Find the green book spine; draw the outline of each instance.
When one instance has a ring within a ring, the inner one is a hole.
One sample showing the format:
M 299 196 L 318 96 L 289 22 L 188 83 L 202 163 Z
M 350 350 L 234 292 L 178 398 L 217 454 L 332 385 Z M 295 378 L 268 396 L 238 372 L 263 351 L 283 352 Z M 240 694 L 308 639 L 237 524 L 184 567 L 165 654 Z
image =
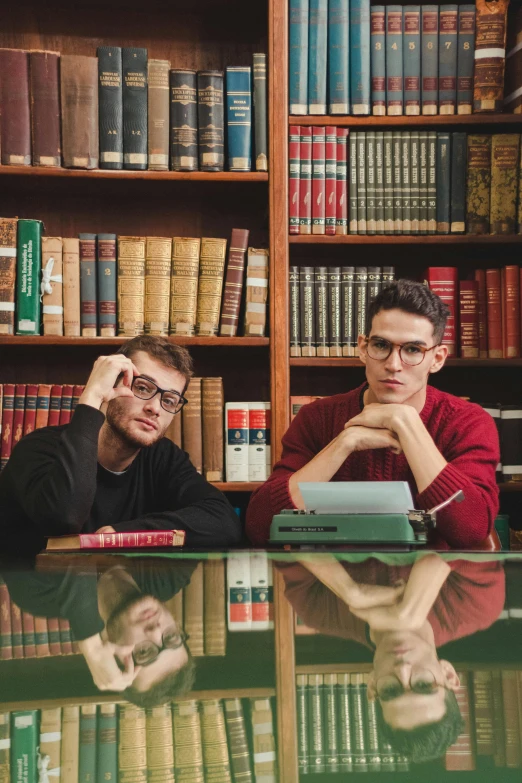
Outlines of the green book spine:
M 419 180 L 420 184 L 419 203 L 419 234 L 427 234 L 428 195 L 428 135 L 426 131 L 419 132 Z
M 419 131 L 411 131 L 410 156 L 410 192 L 411 214 L 412 234 L 419 234 L 419 222 L 420 208 L 419 197 L 420 193 L 419 170 Z
M 10 714 L 7 712 L 0 712 L 0 783 L 10 783 L 11 778 L 10 771 L 10 751 L 11 747 L 10 732 Z
M 256 171 L 268 171 L 268 163 L 267 126 L 267 55 L 264 53 L 253 53 L 253 92 L 254 114 L 254 133 L 255 167 Z
M 297 675 L 296 680 L 297 729 L 298 755 L 298 764 L 299 774 L 307 774 L 309 770 L 308 717 L 307 715 L 308 703 L 308 694 L 307 675 Z
M 41 307 L 40 296 L 41 258 L 41 240 L 43 228 L 43 224 L 40 220 L 20 219 L 18 223 L 17 250 L 17 263 L 16 280 L 17 286 L 16 305 L 16 335 L 40 335 Z
M 368 306 L 374 298 L 379 294 L 382 286 L 382 271 L 381 267 L 375 266 L 368 266 L 368 277 L 367 288 Z
M 358 336 L 366 334 L 367 291 L 368 270 L 366 266 L 355 267 L 355 321 L 354 344 L 354 355 L 359 356 L 358 343 Z
M 357 135 L 357 234 L 367 234 L 367 193 L 366 170 L 366 132 L 358 132 Z
M 364 694 L 364 701 L 366 705 L 367 746 L 368 752 L 368 768 L 370 772 L 381 771 L 381 758 L 375 700 L 369 701 L 366 694 L 367 688 L 367 683 L 368 675 L 365 675 Z
M 491 135 L 468 135 L 467 193 L 466 222 L 467 232 L 471 234 L 488 234 L 490 230 L 491 153 Z
M 437 139 L 437 233 L 442 234 L 448 234 L 450 231 L 450 204 L 451 146 L 451 137 L 449 132 L 437 132 Z
M 79 732 L 80 736 L 79 747 L 79 772 L 78 783 L 94 783 L 96 779 L 97 743 L 96 741 L 97 727 L 97 710 L 96 705 L 88 704 L 81 706 L 80 713 L 80 727 Z
M 349 234 L 358 234 L 358 198 L 357 189 L 358 185 L 357 168 L 357 142 L 358 132 L 352 131 L 349 136 L 349 160 L 348 164 L 349 168 Z
M 428 134 L 428 199 L 427 222 L 427 230 L 428 234 L 437 234 L 437 180 L 436 175 L 437 143 L 437 131 L 430 131 Z
M 353 772 L 353 744 L 352 740 L 353 732 L 353 721 L 350 700 L 350 673 L 338 673 L 337 677 L 338 683 L 339 748 L 339 772 Z
M 341 337 L 342 347 L 342 356 L 354 356 L 353 346 L 354 338 L 354 290 L 355 268 L 351 266 L 349 267 L 342 267 L 341 272 L 341 313 L 342 333 Z
M 366 178 L 367 204 L 367 233 L 373 235 L 376 233 L 376 173 L 375 144 L 375 131 L 368 131 L 366 134 Z
M 394 234 L 393 207 L 393 135 L 391 131 L 385 131 L 383 134 L 384 150 L 384 234 Z
M 336 357 L 342 356 L 341 340 L 341 325 L 342 321 L 341 308 L 341 267 L 328 267 L 328 305 L 329 349 L 329 355 Z
M 324 678 L 322 674 L 310 674 L 308 677 L 308 724 L 309 762 L 310 772 L 319 773 L 325 773 L 325 752 L 324 719 L 323 700 Z
M 38 779 L 36 750 L 38 743 L 39 731 L 38 720 L 39 714 L 37 710 L 15 711 L 11 715 L 12 720 L 11 731 L 11 783 L 33 783 Z
M 402 133 L 399 131 L 394 131 L 393 134 L 393 228 L 393 234 L 402 234 L 402 176 L 401 172 L 402 164 L 401 148 L 402 140 Z
M 353 746 L 354 766 L 354 771 L 364 772 L 368 771 L 368 764 L 367 747 L 365 725 L 365 715 L 364 702 L 365 696 L 363 682 L 364 674 L 350 674 L 351 688 L 351 705 L 353 720 L 353 726 L 354 730 L 353 734 L 354 742 Z
M 97 753 L 98 751 L 97 774 L 97 783 L 105 783 L 109 781 L 117 782 L 118 778 L 118 757 L 117 734 L 117 713 L 115 704 L 101 704 L 99 710 Z
M 384 135 L 382 131 L 375 132 L 375 208 L 376 234 L 384 234 Z
M 316 355 L 324 357 L 329 355 L 328 293 L 328 267 L 314 267 L 314 299 L 315 321 L 316 349 Z
M 338 689 L 336 673 L 324 674 L 324 704 L 326 756 L 326 772 L 332 772 L 334 773 L 339 771 L 339 743 L 337 693 Z
M 514 234 L 516 226 L 517 176 L 517 166 L 519 157 L 520 139 L 520 134 L 494 134 L 492 138 L 491 155 L 491 189 L 490 212 L 490 230 L 492 234 Z
M 400 134 L 402 138 L 401 142 L 402 164 L 401 179 L 402 201 L 402 233 L 408 235 L 412 233 L 411 218 L 411 179 L 410 158 L 411 136 L 410 132 L 404 131 Z

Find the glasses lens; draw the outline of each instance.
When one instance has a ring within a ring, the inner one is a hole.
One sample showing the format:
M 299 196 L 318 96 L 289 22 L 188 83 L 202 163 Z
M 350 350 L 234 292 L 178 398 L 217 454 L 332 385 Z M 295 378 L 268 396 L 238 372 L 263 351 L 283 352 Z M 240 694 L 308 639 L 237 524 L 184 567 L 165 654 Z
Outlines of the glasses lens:
M 401 358 L 404 363 L 412 366 L 417 365 L 421 363 L 424 357 L 424 353 L 420 347 L 414 343 L 407 343 L 402 346 L 400 350 L 400 354 Z
M 425 693 L 431 693 L 437 689 L 437 685 L 435 675 L 429 670 L 419 670 L 412 673 L 410 682 L 412 690 L 416 693 L 422 694 Z
M 168 627 L 163 634 L 163 643 L 164 647 L 171 649 L 175 649 L 181 646 L 183 642 L 184 638 L 183 634 L 178 630 L 176 626 Z
M 367 344 L 367 350 L 370 357 L 378 361 L 386 359 L 390 354 L 392 345 L 386 340 L 378 338 L 370 338 Z
M 390 701 L 400 696 L 405 691 L 397 678 L 392 675 L 382 677 L 377 680 L 376 685 L 377 695 L 381 701 Z
M 133 653 L 134 660 L 136 664 L 146 666 L 153 662 L 157 657 L 159 653 L 159 648 L 152 642 L 144 642 L 135 646 Z
M 134 380 L 132 387 L 132 390 L 135 396 L 141 399 L 147 400 L 154 396 L 157 390 L 155 384 L 150 381 L 139 377 Z
M 171 413 L 175 413 L 180 410 L 183 405 L 183 399 L 179 396 L 171 392 L 165 392 L 162 397 L 162 405 L 165 410 Z

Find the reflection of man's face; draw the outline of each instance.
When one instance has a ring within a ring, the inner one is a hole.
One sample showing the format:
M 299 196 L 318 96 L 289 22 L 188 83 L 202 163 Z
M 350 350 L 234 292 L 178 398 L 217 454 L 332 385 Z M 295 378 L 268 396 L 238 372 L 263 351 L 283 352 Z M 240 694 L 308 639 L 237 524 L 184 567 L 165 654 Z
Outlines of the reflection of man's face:
M 393 676 L 397 682 L 397 695 L 388 700 L 380 699 L 384 721 L 392 728 L 399 730 L 410 730 L 420 725 L 438 722 L 444 717 L 446 711 L 445 698 L 447 689 L 455 690 L 459 684 L 458 676 L 449 662 L 437 658 L 435 646 L 415 632 L 394 632 L 386 635 L 376 648 L 373 671 L 369 674 L 368 689 L 368 698 L 372 699 L 377 698 L 377 683 L 382 682 L 382 678 Z M 432 673 L 438 686 L 433 693 L 414 693 L 410 687 L 411 678 L 419 671 L 428 671 Z
M 107 633 L 109 640 L 122 648 L 117 655 L 123 663 L 131 653 L 135 645 L 146 640 L 151 641 L 161 648 L 162 644 L 162 637 L 165 630 L 175 624 L 174 618 L 164 605 L 155 598 L 147 595 L 140 595 L 118 608 L 110 617 L 107 622 Z M 186 648 L 183 644 L 180 648 L 174 650 L 168 649 L 162 650 L 156 660 L 148 666 L 141 666 L 133 682 L 133 688 L 139 691 L 146 691 L 169 674 L 181 669 L 188 661 L 188 656 Z

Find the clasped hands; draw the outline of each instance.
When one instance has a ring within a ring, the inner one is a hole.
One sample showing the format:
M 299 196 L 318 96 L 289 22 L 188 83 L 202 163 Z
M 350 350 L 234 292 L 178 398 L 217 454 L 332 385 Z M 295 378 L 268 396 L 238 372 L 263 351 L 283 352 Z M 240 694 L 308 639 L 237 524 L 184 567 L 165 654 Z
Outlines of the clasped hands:
M 372 403 L 365 406 L 362 412 L 347 422 L 340 436 L 345 442 L 350 452 L 384 448 L 389 448 L 398 455 L 402 450 L 400 439 L 400 429 L 418 415 L 412 406 L 392 403 L 388 404 Z

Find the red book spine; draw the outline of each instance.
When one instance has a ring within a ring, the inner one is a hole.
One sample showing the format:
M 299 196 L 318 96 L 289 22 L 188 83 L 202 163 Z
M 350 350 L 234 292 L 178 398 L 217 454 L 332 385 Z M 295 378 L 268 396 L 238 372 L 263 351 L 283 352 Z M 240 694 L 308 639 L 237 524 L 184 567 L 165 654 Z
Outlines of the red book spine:
M 54 426 L 59 425 L 62 395 L 62 385 L 53 385 L 51 390 L 49 415 L 48 422 L 48 426 Z
M 59 622 L 58 618 L 47 618 L 47 624 L 49 635 L 49 647 L 51 655 L 61 655 L 62 653 L 60 638 Z
M 120 548 L 165 547 L 182 546 L 185 538 L 185 531 L 174 530 L 172 531 L 139 531 L 120 533 L 80 534 L 80 549 Z
M 348 219 L 347 180 L 347 143 L 349 130 L 345 128 L 337 128 L 336 161 L 336 228 L 335 233 L 341 235 L 347 235 Z
M 448 307 L 450 312 L 442 341 L 442 344 L 446 345 L 448 349 L 448 358 L 455 358 L 457 355 L 457 324 L 458 320 L 457 303 L 458 277 L 458 270 L 454 267 L 429 267 L 426 278 L 430 289 L 439 296 Z
M 30 613 L 23 611 L 22 616 L 23 643 L 24 653 L 24 658 L 35 658 L 36 656 L 35 629 L 34 618 Z
M 49 641 L 49 635 L 47 623 L 47 618 L 43 617 L 35 617 L 35 631 L 36 653 L 37 657 L 46 657 L 50 656 Z
M 291 125 L 289 129 L 289 234 L 294 235 L 299 234 L 299 194 L 300 172 L 300 134 L 301 130 L 300 126 L 295 126 Z
M 35 429 L 37 396 L 38 392 L 38 386 L 34 384 L 28 384 L 26 388 L 25 409 L 24 415 L 23 436 L 27 435 Z
M 29 83 L 29 64 L 27 51 L 15 49 L 0 49 L 0 92 L 1 138 L 0 144 L 1 154 L 1 163 L 5 165 L 31 165 L 31 139 L 30 116 Z
M 312 222 L 312 194 L 311 183 L 312 161 L 312 127 L 305 126 L 301 126 L 300 135 L 300 171 L 299 194 L 299 234 L 311 234 Z
M 59 626 L 60 638 L 61 650 L 63 655 L 68 655 L 73 653 L 72 637 L 70 625 L 68 620 L 64 618 L 58 618 Z
M 62 389 L 61 406 L 60 410 L 59 423 L 61 425 L 69 423 L 71 418 L 72 399 L 73 393 L 73 385 L 64 385 Z
M 14 403 L 15 389 L 14 384 L 3 384 L 3 400 L 2 417 L 1 436 L 0 459 L 0 471 L 6 465 L 11 453 L 13 433 Z
M 479 358 L 488 358 L 487 325 L 487 304 L 486 279 L 485 270 L 475 270 L 475 279 L 478 285 L 478 308 L 479 330 Z
M 515 358 L 520 357 L 521 342 L 520 335 L 520 302 L 519 279 L 520 275 L 518 265 L 509 265 L 505 267 L 505 298 L 504 303 L 506 315 L 506 358 Z
M 12 448 L 14 448 L 21 439 L 23 434 L 24 416 L 25 408 L 26 386 L 25 384 L 17 384 L 15 388 L 14 410 L 13 421 L 13 435 Z
M 0 581 L 0 660 L 10 660 L 13 658 L 12 639 L 11 606 L 10 598 L 7 586 L 4 582 Z
M 460 356 L 463 358 L 478 358 L 479 354 L 479 332 L 478 309 L 478 285 L 476 281 L 462 281 L 460 284 Z
M 468 676 L 468 672 L 459 672 L 460 685 L 455 692 L 456 699 L 464 724 L 464 730 L 459 736 L 457 742 L 448 749 L 445 759 L 446 763 L 446 770 L 461 771 L 475 769 L 475 760 L 473 754 L 473 750 L 471 732 L 470 707 Z
M 325 130 L 325 154 L 326 158 L 325 173 L 325 233 L 328 235 L 335 235 L 336 231 L 336 180 L 337 158 L 337 128 L 329 125 Z
M 503 358 L 502 345 L 502 321 L 501 298 L 501 277 L 499 269 L 486 269 L 487 316 L 488 348 L 488 358 Z
M 23 637 L 22 616 L 20 608 L 16 604 L 11 601 L 11 617 L 12 637 L 13 659 L 20 659 L 24 657 Z
M 81 385 L 75 385 L 73 391 L 71 410 L 71 415 L 73 414 L 75 409 L 84 390 L 85 386 Z
M 325 234 L 325 131 L 325 127 L 313 127 L 312 132 L 312 234 Z

